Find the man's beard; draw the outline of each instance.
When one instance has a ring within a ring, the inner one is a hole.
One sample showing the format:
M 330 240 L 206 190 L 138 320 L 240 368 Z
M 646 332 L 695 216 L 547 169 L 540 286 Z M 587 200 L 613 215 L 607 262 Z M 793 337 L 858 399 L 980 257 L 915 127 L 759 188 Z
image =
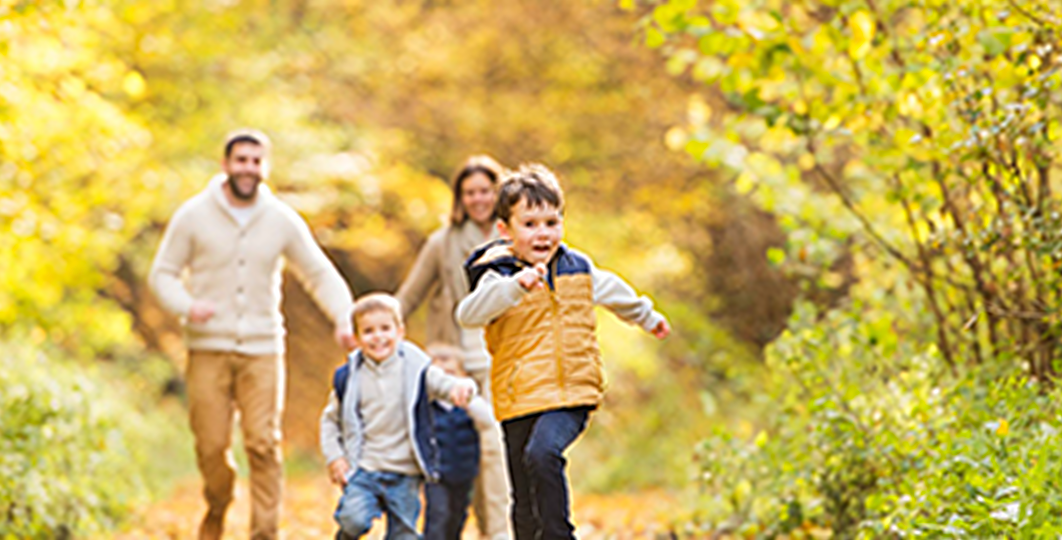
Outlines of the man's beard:
M 242 201 L 250 201 L 254 199 L 257 193 L 258 186 L 261 181 L 261 177 L 256 175 L 240 175 L 243 176 L 252 176 L 256 181 L 253 187 L 249 193 L 245 193 L 241 191 L 236 180 L 236 176 L 232 175 L 228 175 L 227 181 L 231 192 L 233 196 Z

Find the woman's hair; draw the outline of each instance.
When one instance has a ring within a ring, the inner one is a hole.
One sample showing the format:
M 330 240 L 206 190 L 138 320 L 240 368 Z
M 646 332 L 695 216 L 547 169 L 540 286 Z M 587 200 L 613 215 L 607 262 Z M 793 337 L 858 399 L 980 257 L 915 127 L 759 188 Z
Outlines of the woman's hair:
M 464 181 L 478 173 L 484 174 L 496 187 L 505 169 L 495 160 L 491 157 L 486 155 L 477 155 L 468 158 L 455 175 L 452 183 L 453 193 L 453 201 L 450 221 L 452 225 L 460 225 L 466 222 L 469 217 L 461 201 L 461 194 Z

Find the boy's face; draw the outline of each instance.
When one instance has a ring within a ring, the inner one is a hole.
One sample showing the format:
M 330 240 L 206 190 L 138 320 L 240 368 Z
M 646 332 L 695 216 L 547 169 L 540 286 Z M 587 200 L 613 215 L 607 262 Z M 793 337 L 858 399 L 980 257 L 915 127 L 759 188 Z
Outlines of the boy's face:
M 386 310 L 374 310 L 359 315 L 356 320 L 356 336 L 363 354 L 367 357 L 377 362 L 381 362 L 393 355 L 404 336 L 404 328 L 398 324 L 393 313 Z
M 545 204 L 528 208 L 526 200 L 520 200 L 518 204 L 513 208 L 508 222 L 499 222 L 499 231 L 502 237 L 511 239 L 514 253 L 517 257 L 531 264 L 548 263 L 558 249 L 563 233 L 563 217 L 558 208 Z
M 447 354 L 432 354 L 432 364 L 438 367 L 451 376 L 460 377 L 464 376 L 465 374 L 457 357 Z

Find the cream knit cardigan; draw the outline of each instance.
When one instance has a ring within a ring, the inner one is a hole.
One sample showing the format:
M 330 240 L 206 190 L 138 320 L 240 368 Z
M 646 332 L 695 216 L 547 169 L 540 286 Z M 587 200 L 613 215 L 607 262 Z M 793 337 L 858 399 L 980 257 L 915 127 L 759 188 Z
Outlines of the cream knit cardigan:
M 276 198 L 266 186 L 260 185 L 250 218 L 242 227 L 229 211 L 223 188 L 226 176 L 218 175 L 212 179 L 206 189 L 184 203 L 174 215 L 164 235 L 149 276 L 149 284 L 165 308 L 184 320 L 187 345 L 190 350 L 223 351 L 254 355 L 276 354 L 284 351 L 284 320 L 280 309 L 283 261 L 287 261 L 315 301 L 338 326 L 348 329 L 352 297 L 346 282 L 316 243 L 305 221 L 290 207 Z M 204 323 L 191 323 L 186 317 L 194 300 L 207 300 L 213 303 L 216 313 Z

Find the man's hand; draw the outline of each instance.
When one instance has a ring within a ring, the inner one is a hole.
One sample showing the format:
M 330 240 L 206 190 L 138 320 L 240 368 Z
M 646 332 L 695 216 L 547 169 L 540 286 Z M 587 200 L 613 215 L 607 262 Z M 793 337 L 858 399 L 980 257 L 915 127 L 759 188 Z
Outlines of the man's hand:
M 213 303 L 207 300 L 195 300 L 189 310 L 187 315 L 188 321 L 197 324 L 207 322 L 215 313 L 215 309 Z
M 354 350 L 357 346 L 357 341 L 349 325 L 336 325 L 334 332 L 334 338 L 336 343 L 347 352 Z
M 459 383 L 452 388 L 450 394 L 450 400 L 456 407 L 466 408 L 474 394 L 474 388 L 472 384 L 463 384 Z
M 659 339 L 663 339 L 667 337 L 671 332 L 671 328 L 667 320 L 662 320 L 652 329 L 650 333 Z
M 347 483 L 347 477 L 351 469 L 350 465 L 345 458 L 341 457 L 332 462 L 328 465 L 330 480 L 334 484 L 344 488 Z
M 530 291 L 540 288 L 544 288 L 546 285 L 544 280 L 548 271 L 544 263 L 537 263 L 534 267 L 526 268 L 517 274 L 516 278 L 518 282 L 525 290 Z

